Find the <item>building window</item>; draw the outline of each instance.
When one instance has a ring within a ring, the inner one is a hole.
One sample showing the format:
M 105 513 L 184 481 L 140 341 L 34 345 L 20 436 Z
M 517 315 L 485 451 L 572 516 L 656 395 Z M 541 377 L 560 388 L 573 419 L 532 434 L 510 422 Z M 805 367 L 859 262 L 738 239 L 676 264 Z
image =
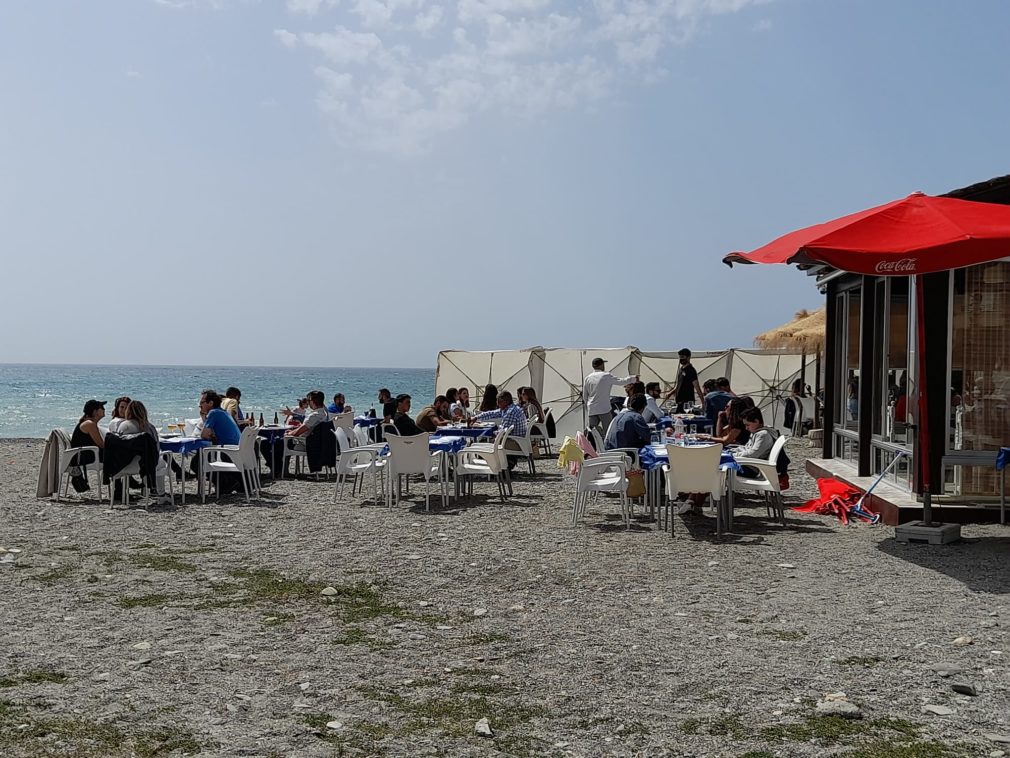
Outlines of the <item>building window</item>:
M 954 495 L 973 496 L 992 496 L 998 493 L 998 475 L 985 457 L 1010 443 L 1010 305 L 1010 263 L 1002 261 L 952 271 L 950 378 L 948 392 L 947 453 L 964 460 L 964 465 L 951 465 L 946 474 L 947 491 Z M 976 460 L 970 460 L 974 452 Z

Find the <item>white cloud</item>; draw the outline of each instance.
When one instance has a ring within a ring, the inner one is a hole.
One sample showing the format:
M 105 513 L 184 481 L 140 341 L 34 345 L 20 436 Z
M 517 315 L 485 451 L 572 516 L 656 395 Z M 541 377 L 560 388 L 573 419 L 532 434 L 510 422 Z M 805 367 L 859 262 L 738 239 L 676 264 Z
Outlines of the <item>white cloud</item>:
M 286 5 L 288 12 L 296 14 L 315 15 L 320 9 L 324 5 L 328 7 L 332 7 L 336 5 L 336 0 L 287 0 Z
M 771 30 L 773 26 L 772 21 L 768 19 L 761 19 L 754 25 L 753 30 L 755 32 L 763 32 Z
M 401 153 L 425 152 L 444 134 L 460 128 L 478 113 L 495 112 L 514 118 L 534 118 L 551 111 L 602 101 L 629 84 L 647 86 L 666 75 L 662 60 L 668 48 L 688 43 L 701 27 L 715 17 L 738 12 L 768 0 L 457 0 L 350 0 L 339 10 L 340 24 L 324 29 L 298 31 L 274 30 L 275 36 L 285 47 L 312 50 L 326 62 L 314 67 L 319 83 L 317 104 L 341 144 Z M 288 0 L 289 10 L 296 4 L 303 13 L 315 13 L 325 0 Z M 767 29 L 758 21 L 755 30 Z
M 288 48 L 292 48 L 296 46 L 298 42 L 298 35 L 283 29 L 276 29 L 273 33 L 274 37 L 284 46 Z
M 142 73 L 137 70 L 131 67 L 126 70 L 125 75 L 129 78 L 137 79 L 142 78 Z

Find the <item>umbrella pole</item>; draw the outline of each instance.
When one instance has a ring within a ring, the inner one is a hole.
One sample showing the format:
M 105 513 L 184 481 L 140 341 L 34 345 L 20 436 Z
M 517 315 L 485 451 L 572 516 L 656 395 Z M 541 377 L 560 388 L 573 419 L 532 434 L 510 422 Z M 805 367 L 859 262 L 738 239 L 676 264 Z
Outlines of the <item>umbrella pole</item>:
M 923 491 L 923 525 L 932 527 L 932 516 L 930 486 L 930 471 L 929 428 L 927 413 L 927 390 L 925 378 L 926 363 L 925 356 L 925 333 L 924 276 L 917 276 L 915 281 L 916 289 L 916 323 L 918 354 L 917 363 L 918 375 L 917 379 L 918 397 L 917 441 Z

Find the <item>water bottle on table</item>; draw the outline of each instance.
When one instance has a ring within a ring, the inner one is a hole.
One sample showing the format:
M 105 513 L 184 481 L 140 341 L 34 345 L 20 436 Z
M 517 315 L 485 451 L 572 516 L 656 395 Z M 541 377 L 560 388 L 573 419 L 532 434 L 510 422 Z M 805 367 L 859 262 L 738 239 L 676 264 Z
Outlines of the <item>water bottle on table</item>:
M 679 417 L 675 419 L 674 430 L 674 440 L 677 445 L 685 445 L 685 426 L 683 420 Z

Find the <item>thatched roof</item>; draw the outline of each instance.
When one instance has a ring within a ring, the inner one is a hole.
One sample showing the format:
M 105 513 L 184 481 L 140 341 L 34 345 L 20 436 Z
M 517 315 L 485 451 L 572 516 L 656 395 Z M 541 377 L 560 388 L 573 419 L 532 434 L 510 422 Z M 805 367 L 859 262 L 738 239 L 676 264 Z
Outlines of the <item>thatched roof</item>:
M 823 307 L 812 312 L 805 310 L 798 311 L 793 321 L 758 335 L 755 339 L 755 344 L 759 347 L 769 349 L 783 349 L 800 350 L 810 353 L 815 353 L 822 350 L 825 342 L 825 310 Z

